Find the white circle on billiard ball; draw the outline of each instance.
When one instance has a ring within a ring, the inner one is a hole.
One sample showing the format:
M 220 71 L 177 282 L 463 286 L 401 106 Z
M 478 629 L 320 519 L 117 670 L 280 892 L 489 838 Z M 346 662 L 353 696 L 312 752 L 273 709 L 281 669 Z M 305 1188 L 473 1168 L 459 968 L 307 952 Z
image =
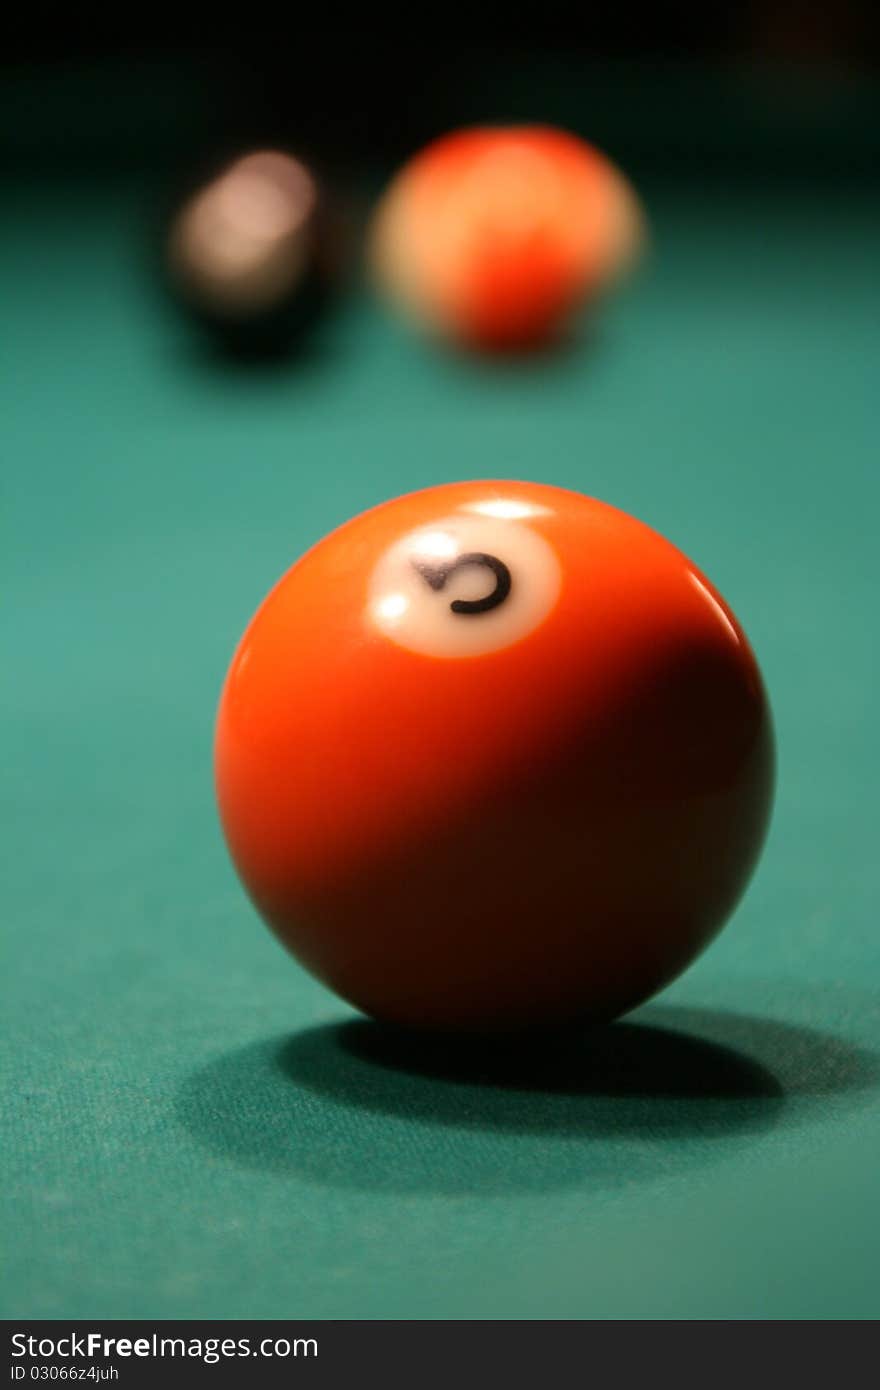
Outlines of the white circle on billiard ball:
M 508 647 L 528 635 L 553 609 L 561 584 L 560 564 L 551 545 L 519 519 L 499 519 L 495 516 L 448 516 L 406 534 L 381 557 L 369 584 L 368 610 L 371 623 L 399 646 L 429 656 L 444 658 L 476 657 Z

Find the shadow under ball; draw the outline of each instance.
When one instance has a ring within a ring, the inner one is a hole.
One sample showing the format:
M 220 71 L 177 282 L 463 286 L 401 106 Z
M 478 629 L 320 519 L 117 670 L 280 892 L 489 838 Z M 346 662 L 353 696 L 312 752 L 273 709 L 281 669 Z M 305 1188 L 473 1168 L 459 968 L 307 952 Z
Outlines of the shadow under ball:
M 774 755 L 769 709 L 756 661 L 735 616 L 707 579 L 671 544 L 635 519 L 592 499 L 541 484 L 489 482 L 446 485 L 396 499 L 357 517 L 318 543 L 279 582 L 255 614 L 233 659 L 222 693 L 216 733 L 216 781 L 222 822 L 234 862 L 257 908 L 298 959 L 346 999 L 376 1018 L 424 1028 L 491 1031 L 614 1017 L 644 1001 L 687 966 L 730 915 L 757 860 L 771 810 Z

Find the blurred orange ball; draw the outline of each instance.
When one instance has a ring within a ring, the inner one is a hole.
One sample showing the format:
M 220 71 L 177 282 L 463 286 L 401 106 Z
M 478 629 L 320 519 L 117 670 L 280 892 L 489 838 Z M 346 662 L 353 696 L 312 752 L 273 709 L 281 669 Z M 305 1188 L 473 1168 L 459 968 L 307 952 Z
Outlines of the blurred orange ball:
M 544 126 L 478 127 L 451 134 L 430 144 L 400 171 L 377 206 L 371 236 L 371 257 L 378 279 L 390 297 L 434 331 L 475 347 L 504 350 L 537 346 L 558 334 L 577 305 L 604 289 L 637 260 L 645 240 L 645 221 L 637 196 L 623 174 L 595 148 L 570 133 Z

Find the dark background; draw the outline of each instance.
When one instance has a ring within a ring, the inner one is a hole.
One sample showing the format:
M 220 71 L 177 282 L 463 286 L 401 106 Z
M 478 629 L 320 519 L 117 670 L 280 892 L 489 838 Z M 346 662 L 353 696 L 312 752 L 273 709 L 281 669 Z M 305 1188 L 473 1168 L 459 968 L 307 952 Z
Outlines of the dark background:
M 364 21 L 322 25 L 315 16 L 213 18 L 187 31 L 169 20 L 123 26 L 48 25 L 21 30 L 5 43 L 0 79 L 3 106 L 0 151 L 11 166 L 133 169 L 199 160 L 209 152 L 252 143 L 291 143 L 347 170 L 394 164 L 436 133 L 472 120 L 537 119 L 584 128 L 638 174 L 674 169 L 687 176 L 752 174 L 871 177 L 880 148 L 876 74 L 880 49 L 878 8 L 869 4 L 757 1 L 734 6 L 587 7 L 578 20 L 531 15 L 528 28 L 510 11 L 493 27 L 468 15 L 411 16 L 403 41 L 382 40 Z M 701 99 L 709 83 L 716 98 L 709 110 Z

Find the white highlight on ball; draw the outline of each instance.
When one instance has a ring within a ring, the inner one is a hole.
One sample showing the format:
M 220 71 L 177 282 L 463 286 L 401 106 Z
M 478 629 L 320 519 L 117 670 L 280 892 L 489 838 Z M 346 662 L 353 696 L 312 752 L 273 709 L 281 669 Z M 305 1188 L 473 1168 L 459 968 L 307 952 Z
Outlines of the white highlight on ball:
M 377 601 L 375 608 L 376 617 L 384 621 L 393 621 L 403 616 L 409 606 L 409 602 L 404 594 L 390 594 Z
M 691 583 L 698 591 L 705 601 L 710 605 L 714 612 L 731 635 L 738 646 L 741 640 L 739 634 L 722 607 L 708 589 L 704 583 L 693 571 L 689 571 L 688 576 Z
M 427 531 L 419 533 L 418 547 L 420 555 L 424 557 L 434 557 L 442 559 L 451 559 L 456 553 L 456 543 L 454 537 L 446 531 Z
M 466 505 L 466 510 L 493 518 L 510 520 L 525 519 L 542 515 L 551 515 L 551 509 L 540 505 L 527 503 L 519 500 L 497 498 Z

